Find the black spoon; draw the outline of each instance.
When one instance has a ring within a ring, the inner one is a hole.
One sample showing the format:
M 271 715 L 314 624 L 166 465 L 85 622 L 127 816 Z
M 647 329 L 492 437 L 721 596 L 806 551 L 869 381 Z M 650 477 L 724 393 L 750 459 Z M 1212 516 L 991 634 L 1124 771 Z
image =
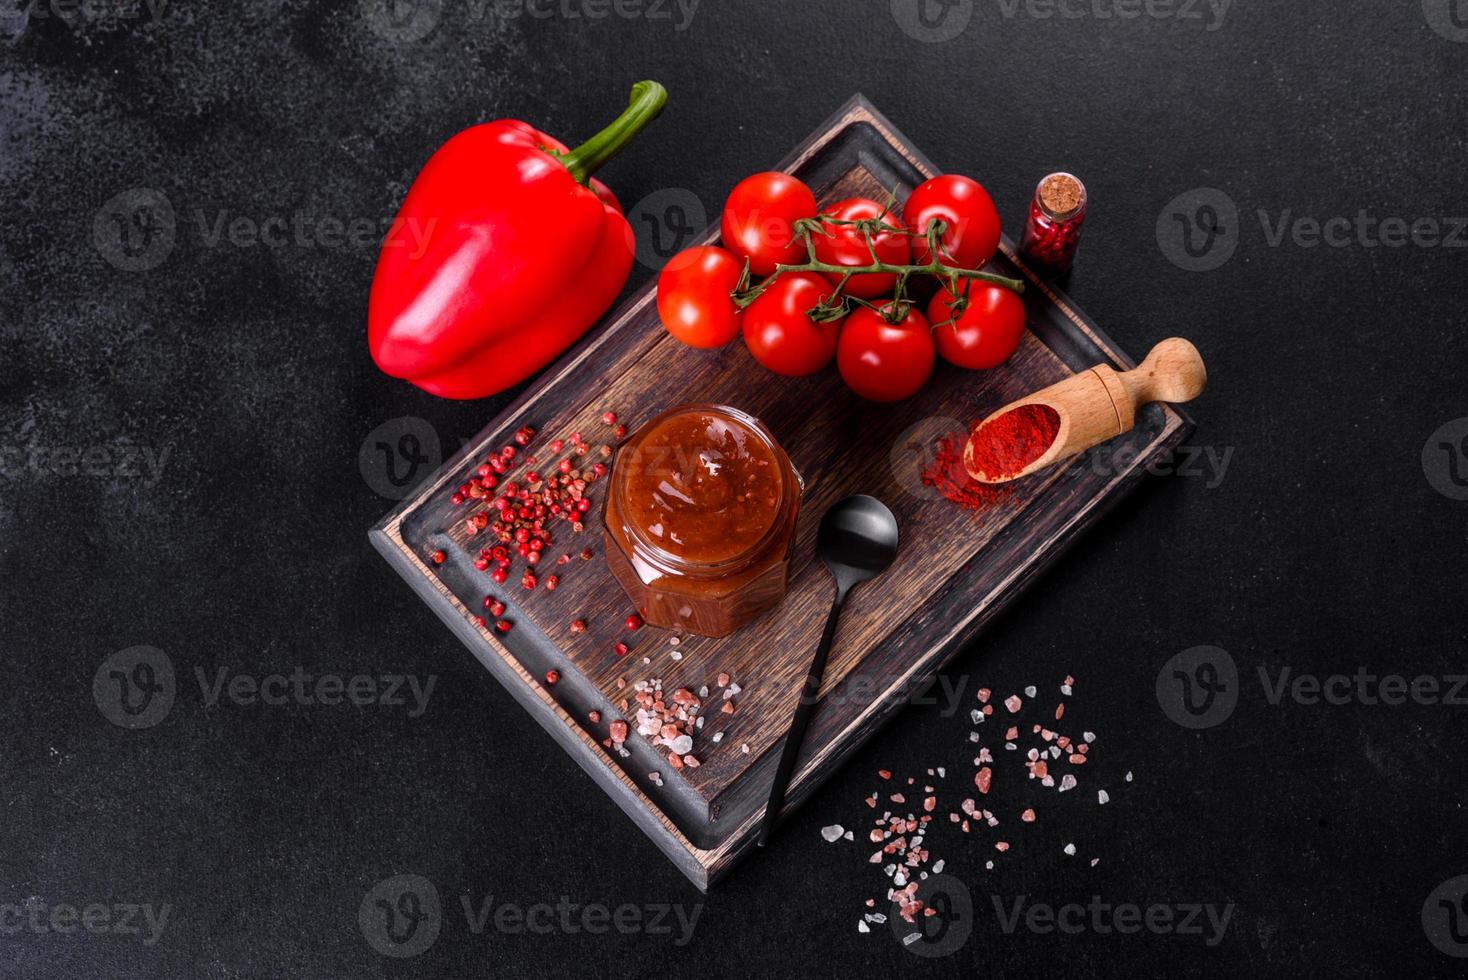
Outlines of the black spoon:
M 761 826 L 758 844 L 764 847 L 783 804 L 788 785 L 819 691 L 840 613 L 849 592 L 856 585 L 875 577 L 890 566 L 898 550 L 899 531 L 896 519 L 886 505 L 871 496 L 854 495 L 837 503 L 826 512 L 818 529 L 817 552 L 835 578 L 837 588 L 833 604 L 787 735 Z

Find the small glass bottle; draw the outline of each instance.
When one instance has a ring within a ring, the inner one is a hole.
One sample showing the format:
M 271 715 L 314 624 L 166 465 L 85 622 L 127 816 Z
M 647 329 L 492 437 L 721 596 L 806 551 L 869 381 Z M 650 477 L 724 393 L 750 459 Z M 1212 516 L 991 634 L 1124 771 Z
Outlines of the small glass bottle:
M 1068 274 L 1073 264 L 1082 226 L 1087 213 L 1087 195 L 1083 183 L 1071 173 L 1057 172 L 1047 176 L 1039 182 L 1031 202 L 1020 251 L 1022 258 L 1039 272 L 1059 277 Z

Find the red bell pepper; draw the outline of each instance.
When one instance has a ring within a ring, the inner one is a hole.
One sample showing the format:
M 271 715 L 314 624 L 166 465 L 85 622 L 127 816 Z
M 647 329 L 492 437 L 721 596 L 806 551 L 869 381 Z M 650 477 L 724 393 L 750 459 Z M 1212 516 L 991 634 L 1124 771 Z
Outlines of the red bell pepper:
M 577 340 L 606 311 L 626 282 L 635 250 L 632 230 L 611 190 L 590 176 L 661 112 L 668 94 L 660 84 L 644 80 L 634 86 L 628 108 L 609 126 L 574 150 L 518 120 L 500 120 L 475 126 L 452 137 L 432 156 L 413 183 L 381 248 L 369 298 L 368 341 L 373 360 L 385 372 L 442 397 L 469 399 L 495 394 L 529 377 Z

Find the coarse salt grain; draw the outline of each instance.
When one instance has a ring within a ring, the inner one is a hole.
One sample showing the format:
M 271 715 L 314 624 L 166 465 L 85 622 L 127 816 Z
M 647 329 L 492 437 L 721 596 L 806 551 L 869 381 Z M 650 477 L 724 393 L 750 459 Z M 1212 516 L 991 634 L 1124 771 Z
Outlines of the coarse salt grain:
M 1076 852 L 1076 846 L 1072 843 L 1067 843 L 1063 849 L 1065 854 L 1069 856 L 1074 856 Z
M 1010 713 L 1018 713 L 1023 703 L 1021 699 L 1016 695 L 1012 695 L 1004 700 L 1004 705 Z
M 1109 802 L 1109 794 L 1104 789 L 1098 791 L 1098 804 L 1103 805 Z
M 834 824 L 821 828 L 821 836 L 828 842 L 834 842 L 842 837 L 845 831 L 841 825 Z

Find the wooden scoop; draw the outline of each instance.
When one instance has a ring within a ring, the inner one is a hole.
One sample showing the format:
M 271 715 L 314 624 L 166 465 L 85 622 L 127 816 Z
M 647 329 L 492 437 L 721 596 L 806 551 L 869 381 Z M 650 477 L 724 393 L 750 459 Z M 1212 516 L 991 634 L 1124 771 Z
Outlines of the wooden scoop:
M 975 433 L 998 417 L 1029 404 L 1049 405 L 1059 415 L 1059 428 L 1051 445 L 1044 453 L 1013 475 L 993 478 L 976 471 L 972 461 L 973 436 L 965 447 L 965 468 L 976 481 L 991 484 L 1009 482 L 1091 448 L 1133 428 L 1138 407 L 1153 402 L 1185 403 L 1199 396 L 1206 385 L 1206 368 L 1194 344 L 1182 338 L 1171 338 L 1158 343 L 1136 369 L 1122 373 L 1102 364 L 1012 403 L 987 416 Z

